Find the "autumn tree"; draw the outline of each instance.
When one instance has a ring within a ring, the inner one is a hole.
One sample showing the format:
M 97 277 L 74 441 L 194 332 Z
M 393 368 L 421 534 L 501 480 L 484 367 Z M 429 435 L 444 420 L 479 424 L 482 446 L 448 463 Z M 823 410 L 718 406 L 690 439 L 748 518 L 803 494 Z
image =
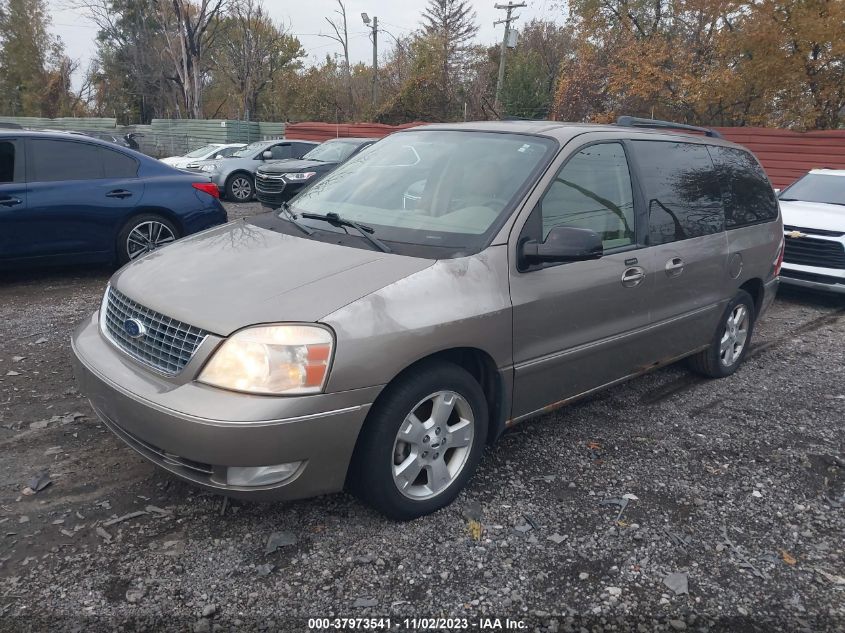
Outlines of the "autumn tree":
M 70 94 L 70 76 L 74 64 L 65 56 L 62 41 L 49 33 L 50 19 L 45 0 L 0 0 L 0 108 L 5 114 L 29 116 L 46 116 L 69 115 L 73 104 Z

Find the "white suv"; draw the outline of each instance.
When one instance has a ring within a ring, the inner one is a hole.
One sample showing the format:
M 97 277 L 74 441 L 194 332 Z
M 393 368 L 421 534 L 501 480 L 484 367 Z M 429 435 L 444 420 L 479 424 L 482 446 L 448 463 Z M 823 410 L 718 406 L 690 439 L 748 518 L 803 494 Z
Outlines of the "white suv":
M 785 254 L 780 280 L 784 283 L 845 294 L 845 170 L 814 169 L 778 195 L 783 218 L 785 237 Z

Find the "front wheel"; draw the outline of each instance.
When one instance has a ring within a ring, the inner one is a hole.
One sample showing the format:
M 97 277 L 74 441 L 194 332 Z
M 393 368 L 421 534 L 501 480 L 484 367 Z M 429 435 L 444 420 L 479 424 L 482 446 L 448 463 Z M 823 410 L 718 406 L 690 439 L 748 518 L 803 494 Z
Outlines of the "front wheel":
M 451 503 L 472 475 L 481 457 L 486 440 L 488 424 L 488 410 L 483 392 L 477 381 L 464 369 L 450 363 L 438 363 L 424 366 L 400 379 L 389 387 L 370 412 L 356 450 L 350 482 L 353 491 L 362 499 L 389 517 L 400 520 L 409 520 L 435 511 Z
M 245 174 L 235 174 L 228 179 L 225 186 L 226 196 L 228 199 L 236 202 L 247 202 L 251 200 L 254 194 L 254 187 L 252 178 Z
M 736 371 L 746 356 L 750 345 L 756 314 L 754 301 L 749 293 L 740 290 L 725 310 L 710 346 L 689 359 L 690 368 L 706 377 L 717 378 L 727 377 Z

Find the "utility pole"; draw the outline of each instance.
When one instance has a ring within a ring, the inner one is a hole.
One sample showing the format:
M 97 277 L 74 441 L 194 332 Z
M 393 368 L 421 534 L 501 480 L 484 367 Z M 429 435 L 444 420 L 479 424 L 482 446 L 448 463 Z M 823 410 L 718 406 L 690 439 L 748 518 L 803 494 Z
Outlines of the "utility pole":
M 505 28 L 500 51 L 500 59 L 495 97 L 495 103 L 497 108 L 501 111 L 501 91 L 504 79 L 505 65 L 505 58 L 509 36 L 511 23 L 520 17 L 517 15 L 512 15 L 512 10 L 528 6 L 523 2 L 516 4 L 509 0 L 508 5 L 498 4 L 494 5 L 497 10 L 506 10 L 506 19 L 494 21 L 494 27 L 503 23 Z
M 373 109 L 375 110 L 377 106 L 378 94 L 378 17 L 374 15 L 371 21 L 367 13 L 361 13 L 364 24 L 368 27 L 372 23 L 371 27 L 373 47 L 373 60 L 372 64 L 373 70 L 372 97 Z

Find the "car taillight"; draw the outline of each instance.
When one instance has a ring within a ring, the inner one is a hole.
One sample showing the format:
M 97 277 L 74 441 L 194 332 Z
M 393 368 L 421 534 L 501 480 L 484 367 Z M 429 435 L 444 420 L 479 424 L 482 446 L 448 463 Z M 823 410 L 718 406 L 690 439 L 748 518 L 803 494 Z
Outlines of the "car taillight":
M 196 183 L 192 183 L 193 187 L 198 190 L 208 194 L 215 198 L 219 198 L 220 195 L 217 186 L 213 183 L 208 182 Z
M 785 238 L 782 238 L 778 252 L 778 255 L 774 263 L 774 275 L 775 277 L 779 276 L 783 262 L 784 258 L 785 248 Z

